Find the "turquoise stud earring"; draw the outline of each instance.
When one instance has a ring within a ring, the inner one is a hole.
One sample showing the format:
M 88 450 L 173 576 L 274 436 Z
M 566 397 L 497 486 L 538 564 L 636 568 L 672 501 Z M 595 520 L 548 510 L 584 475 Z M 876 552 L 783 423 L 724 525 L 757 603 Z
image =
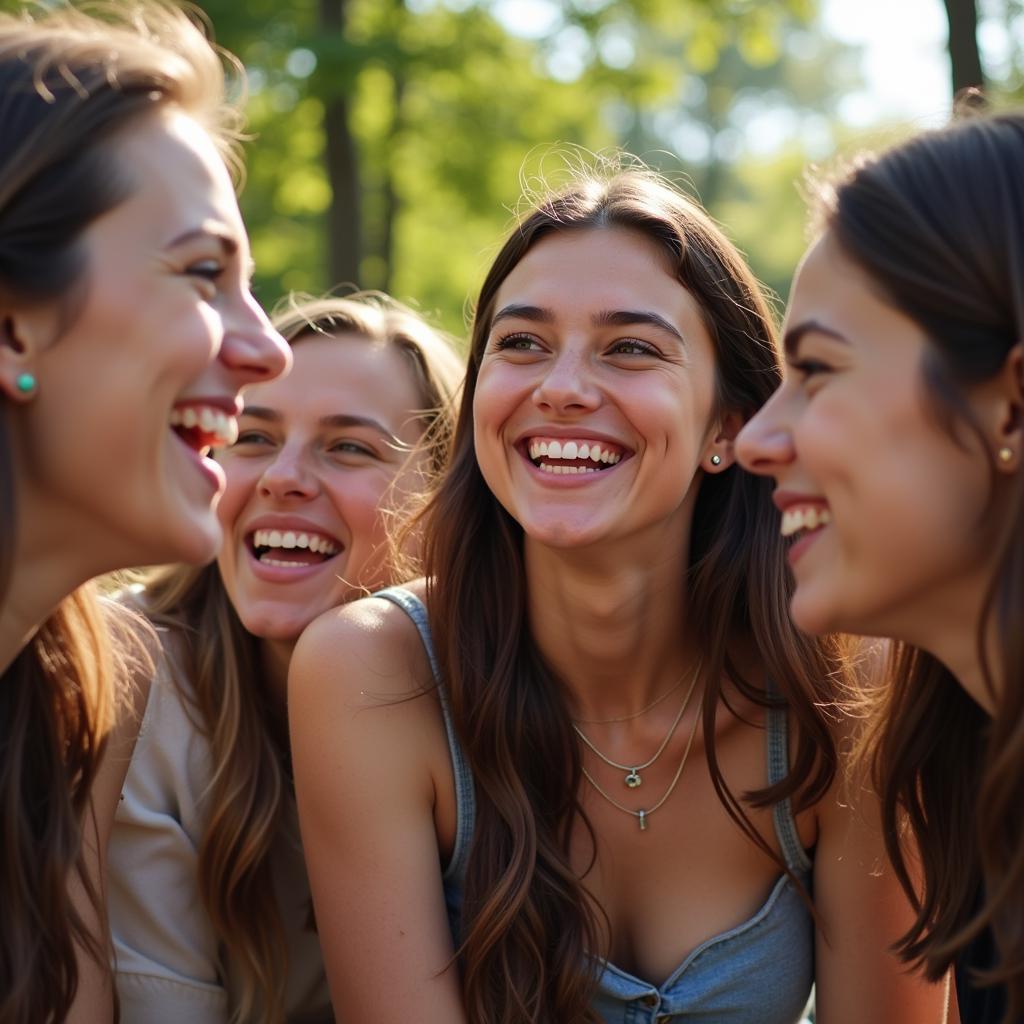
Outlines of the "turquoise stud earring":
M 27 372 L 23 372 L 17 377 L 16 384 L 17 390 L 23 394 L 31 394 L 35 389 L 37 385 L 37 381 L 33 374 Z

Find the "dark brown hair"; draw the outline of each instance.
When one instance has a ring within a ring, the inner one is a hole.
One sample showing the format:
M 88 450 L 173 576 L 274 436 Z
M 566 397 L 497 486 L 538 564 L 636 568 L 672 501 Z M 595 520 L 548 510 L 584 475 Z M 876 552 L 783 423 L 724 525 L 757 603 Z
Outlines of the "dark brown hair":
M 873 739 L 873 768 L 883 804 L 888 850 L 906 891 L 917 908 L 917 919 L 897 946 L 907 960 L 922 962 L 931 979 L 938 979 L 968 942 L 987 926 L 994 934 L 1000 962 L 981 981 L 1006 983 L 1009 999 L 1007 1022 L 1024 1014 L 1024 661 L 1024 474 L 1011 479 L 1006 525 L 997 541 L 998 566 L 978 629 L 978 652 L 994 704 L 991 722 L 942 664 L 926 652 L 895 643 L 892 686 L 880 692 Z M 1024 113 L 1016 112 L 970 117 L 943 129 L 926 133 L 861 164 L 824 195 L 825 223 L 846 254 L 868 274 L 884 299 L 923 327 L 929 342 L 921 370 L 933 410 L 951 434 L 961 424 L 981 434 L 965 400 L 967 389 L 996 375 L 1024 333 Z M 916 891 L 900 835 L 907 824 L 920 851 L 924 889 Z M 997 634 L 995 673 L 986 661 L 983 639 L 991 626 Z M 993 677 L 1003 680 L 1001 692 L 992 687 Z
M 698 301 L 716 352 L 716 409 L 751 416 L 780 381 L 780 364 L 771 312 L 757 283 L 736 250 L 699 207 L 649 171 L 612 169 L 609 173 L 580 174 L 572 184 L 541 199 L 512 231 L 485 278 L 476 309 L 467 377 L 449 471 L 432 503 L 425 549 L 431 622 L 460 740 L 465 748 L 477 789 L 477 823 L 467 870 L 461 955 L 464 1000 L 471 1024 L 594 1021 L 589 1005 L 595 980 L 587 968 L 587 954 L 600 954 L 600 920 L 568 858 L 572 823 L 583 814 L 576 798 L 582 767 L 559 683 L 529 634 L 521 529 L 490 493 L 478 468 L 473 442 L 472 402 L 499 286 L 536 242 L 555 232 L 614 226 L 641 233 L 661 248 L 672 274 Z M 770 699 L 758 684 L 746 678 L 729 654 L 733 640 L 751 641 L 762 654 L 764 667 L 799 723 L 792 773 L 782 783 L 746 796 L 757 806 L 791 796 L 800 809 L 822 796 L 835 773 L 835 750 L 828 730 L 812 705 L 831 698 L 830 672 L 839 666 L 832 640 L 811 640 L 796 633 L 787 614 L 790 587 L 768 481 L 736 470 L 704 478 L 694 511 L 689 575 L 678 584 L 689 589 L 693 634 L 701 638 L 707 687 L 703 719 L 710 773 L 724 806 L 752 840 L 768 849 L 719 773 L 713 727 L 724 672 L 745 695 L 765 705 Z
M 294 798 L 289 765 L 287 727 L 263 677 L 259 638 L 247 631 L 232 605 L 216 564 L 202 568 L 180 565 L 154 570 L 147 579 L 141 607 L 154 624 L 170 628 L 183 646 L 181 692 L 199 730 L 210 742 L 212 780 L 204 799 L 205 827 L 198 854 L 199 889 L 223 955 L 239 979 L 239 990 L 230 1011 L 232 1021 L 283 1021 L 288 954 L 272 876 L 272 852 L 281 830 L 295 828 L 289 817 Z M 363 292 L 340 298 L 293 300 L 274 317 L 274 327 L 293 345 L 313 335 L 355 334 L 371 345 L 393 345 L 405 356 L 421 406 L 409 412 L 421 421 L 424 436 L 417 451 L 425 451 L 436 473 L 446 461 L 454 417 L 454 399 L 464 368 L 451 343 L 413 312 L 382 293 Z
M 172 104 L 200 119 L 227 153 L 235 113 L 224 101 L 223 65 L 200 29 L 181 12 L 163 3 L 141 2 L 95 7 L 90 15 L 71 8 L 0 16 L 0 302 L 5 310 L 49 303 L 62 313 L 65 325 L 74 317 L 74 299 L 87 284 L 88 268 L 81 237 L 89 225 L 128 196 L 131 177 L 116 162 L 112 141 L 140 117 Z M 82 870 L 81 829 L 111 718 L 112 682 L 120 658 L 90 586 L 85 586 L 63 601 L 0 678 L 0 958 L 0 1020 L 14 1024 L 42 1024 L 64 1020 L 74 999 L 78 981 L 76 945 L 105 965 L 108 958 L 100 936 L 92 935 L 68 896 L 69 878 L 77 871 L 102 920 L 102 910 Z M 17 544 L 17 478 L 14 448 L 21 422 L 19 407 L 0 397 L 0 611 L 7 600 Z

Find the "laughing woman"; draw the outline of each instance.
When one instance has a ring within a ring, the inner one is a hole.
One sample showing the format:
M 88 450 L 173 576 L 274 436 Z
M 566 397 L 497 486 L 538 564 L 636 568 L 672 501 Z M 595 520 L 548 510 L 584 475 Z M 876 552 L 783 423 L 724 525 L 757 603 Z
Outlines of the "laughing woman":
M 243 385 L 272 378 L 286 369 L 289 353 L 250 295 L 248 242 L 226 162 L 237 114 L 224 102 L 224 72 L 219 55 L 191 20 L 163 4 L 125 3 L 96 18 L 66 7 L 0 16 L 0 491 L 0 1019 L 7 1024 L 110 1020 L 113 1011 L 100 878 L 104 848 L 126 760 L 113 757 L 114 675 L 125 665 L 87 581 L 98 574 L 136 564 L 174 559 L 200 563 L 213 559 L 222 537 L 213 507 L 224 477 L 205 452 L 228 439 Z
M 687 1021 L 708 1024 L 795 1024 L 816 981 L 820 1024 L 940 1020 L 941 993 L 904 974 L 885 948 L 908 920 L 891 873 L 875 873 L 881 840 L 840 797 L 834 738 L 815 708 L 844 670 L 837 642 L 802 639 L 788 622 L 785 564 L 766 482 L 736 470 L 731 439 L 780 379 L 769 308 L 739 255 L 699 208 L 648 172 L 632 171 L 579 182 L 543 199 L 507 239 L 486 279 L 477 305 L 467 381 L 448 470 L 428 510 L 425 583 L 393 589 L 320 618 L 302 637 L 291 662 L 290 719 L 300 821 L 335 1010 L 346 1023 L 476 1024 Z
M 824 196 L 824 231 L 806 256 L 795 281 L 786 327 L 787 372 L 778 393 L 742 434 L 739 450 L 747 468 L 775 479 L 784 532 L 797 537 L 789 554 L 797 584 L 791 609 L 798 626 L 813 632 L 838 629 L 895 638 L 893 686 L 879 693 L 873 762 L 883 805 L 891 856 L 906 881 L 909 867 L 899 840 L 908 825 L 920 849 L 924 886 L 915 921 L 900 942 L 901 953 L 937 978 L 954 962 L 961 1017 L 971 1024 L 1006 1024 L 1024 1019 L 1024 475 L 1024 112 L 971 120 L 917 138 L 863 164 Z
M 288 378 L 247 389 L 236 442 L 219 457 L 227 487 L 217 510 L 227 539 L 216 564 L 200 570 L 178 567 L 157 571 L 139 597 L 141 608 L 160 631 L 163 651 L 111 839 L 111 917 L 117 955 L 117 983 L 124 1024 L 321 1022 L 333 1019 L 311 909 L 291 791 L 285 689 L 289 658 L 299 633 L 318 614 L 387 583 L 386 516 L 417 496 L 445 458 L 452 425 L 452 399 L 465 368 L 448 342 L 413 313 L 381 296 L 369 294 L 298 304 L 276 323 L 293 347 L 294 367 Z

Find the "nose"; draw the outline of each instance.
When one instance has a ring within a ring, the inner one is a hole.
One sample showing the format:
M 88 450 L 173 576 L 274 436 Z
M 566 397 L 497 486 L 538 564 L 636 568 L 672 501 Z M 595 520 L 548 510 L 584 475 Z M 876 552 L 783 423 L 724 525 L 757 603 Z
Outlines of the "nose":
M 229 368 L 238 386 L 271 380 L 287 373 L 292 365 L 291 349 L 281 335 L 274 329 L 262 308 L 247 290 L 240 298 L 238 314 L 225 322 L 225 333 L 219 356 L 222 363 Z
M 259 481 L 259 490 L 261 495 L 279 500 L 292 499 L 310 499 L 318 493 L 319 485 L 318 478 L 310 465 L 309 456 L 305 448 L 298 443 L 290 444 L 286 442 L 265 469 Z
M 558 353 L 552 362 L 547 365 L 543 376 L 534 390 L 533 399 L 539 409 L 559 415 L 590 411 L 600 405 L 600 393 L 594 384 L 591 370 L 583 353 L 567 348 Z
M 769 400 L 746 424 L 738 434 L 735 443 L 735 453 L 740 464 L 750 472 L 761 475 L 773 475 L 782 467 L 793 461 L 795 457 L 792 435 L 785 411 L 785 397 L 780 388 Z

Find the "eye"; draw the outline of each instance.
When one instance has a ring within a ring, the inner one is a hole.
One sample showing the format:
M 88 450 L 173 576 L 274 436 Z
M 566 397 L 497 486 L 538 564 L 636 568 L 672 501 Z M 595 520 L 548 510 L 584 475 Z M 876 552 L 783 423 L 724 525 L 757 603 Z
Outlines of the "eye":
M 540 346 L 536 338 L 528 334 L 522 333 L 513 333 L 508 335 L 497 338 L 494 343 L 494 347 L 498 350 L 507 351 L 538 351 Z
M 805 358 L 803 359 L 795 360 L 790 363 L 791 368 L 805 380 L 817 376 L 831 372 L 831 367 L 827 364 L 819 360 L 811 358 Z
M 608 351 L 613 354 L 658 356 L 660 354 L 654 346 L 642 340 L 633 338 L 626 338 L 615 341 Z
M 377 453 L 367 445 L 348 439 L 335 442 L 328 446 L 328 451 L 335 454 L 346 455 L 354 455 L 366 457 L 377 458 Z
M 256 430 L 240 430 L 237 440 L 231 447 L 236 448 L 242 446 L 268 446 L 273 444 L 272 439 L 264 433 Z
M 215 284 L 223 273 L 225 268 L 223 262 L 215 258 L 205 258 L 190 263 L 186 269 L 186 274 L 193 277 L 197 277 Z

